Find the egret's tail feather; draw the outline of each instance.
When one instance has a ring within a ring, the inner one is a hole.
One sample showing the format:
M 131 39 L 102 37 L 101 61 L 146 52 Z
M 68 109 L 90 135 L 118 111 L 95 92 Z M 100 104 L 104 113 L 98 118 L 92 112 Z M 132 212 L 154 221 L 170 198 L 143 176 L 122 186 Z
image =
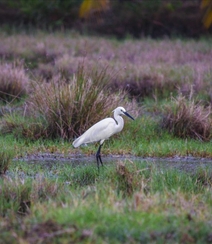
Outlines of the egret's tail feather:
M 76 148 L 77 147 L 78 147 L 82 144 L 83 144 L 82 138 L 80 137 L 78 138 L 74 141 L 72 145 Z

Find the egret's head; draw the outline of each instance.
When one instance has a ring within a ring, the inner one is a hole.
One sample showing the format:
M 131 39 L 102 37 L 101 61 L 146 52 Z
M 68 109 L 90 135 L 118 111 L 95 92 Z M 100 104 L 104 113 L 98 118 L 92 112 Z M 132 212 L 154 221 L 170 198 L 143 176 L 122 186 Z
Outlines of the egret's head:
M 115 114 L 118 115 L 125 115 L 132 119 L 133 121 L 134 119 L 134 118 L 126 112 L 125 108 L 121 107 L 118 107 L 113 111 L 115 116 Z

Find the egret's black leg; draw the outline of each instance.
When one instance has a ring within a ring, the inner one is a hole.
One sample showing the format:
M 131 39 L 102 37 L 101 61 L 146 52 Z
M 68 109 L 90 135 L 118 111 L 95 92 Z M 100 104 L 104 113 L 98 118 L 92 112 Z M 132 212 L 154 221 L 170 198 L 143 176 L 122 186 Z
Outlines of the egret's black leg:
M 103 144 L 100 144 L 100 145 L 98 149 L 96 154 L 97 164 L 98 170 L 99 168 L 99 161 L 103 167 L 103 163 L 101 157 L 101 153 L 100 155 L 101 151 L 101 148 Z

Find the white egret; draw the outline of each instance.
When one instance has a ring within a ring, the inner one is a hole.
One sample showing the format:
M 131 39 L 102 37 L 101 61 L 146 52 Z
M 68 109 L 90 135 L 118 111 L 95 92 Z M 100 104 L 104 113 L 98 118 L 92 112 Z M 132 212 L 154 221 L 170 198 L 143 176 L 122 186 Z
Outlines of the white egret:
M 73 146 L 76 148 L 83 144 L 96 142 L 100 140 L 100 144 L 96 154 L 97 165 L 99 169 L 99 161 L 103 167 L 103 163 L 101 157 L 101 148 L 105 140 L 112 136 L 113 135 L 119 132 L 123 129 L 124 125 L 124 121 L 121 115 L 125 115 L 134 120 L 134 118 L 126 112 L 126 110 L 122 107 L 118 107 L 113 111 L 114 113 L 114 118 L 106 118 L 98 122 L 91 127 L 73 142 Z

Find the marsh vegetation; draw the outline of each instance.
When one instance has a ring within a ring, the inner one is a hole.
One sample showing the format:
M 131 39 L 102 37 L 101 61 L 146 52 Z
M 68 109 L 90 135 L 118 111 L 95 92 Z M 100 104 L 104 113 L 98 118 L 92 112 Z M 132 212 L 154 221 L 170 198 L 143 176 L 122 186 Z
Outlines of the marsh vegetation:
M 211 112 L 212 98 L 211 82 L 212 78 L 212 43 L 210 39 L 190 40 L 158 40 L 146 39 L 136 40 L 128 39 L 121 41 L 111 39 L 81 36 L 76 33 L 51 33 L 36 32 L 32 34 L 23 33 L 10 35 L 1 32 L 0 59 L 0 88 L 0 147 L 0 236 L 4 243 L 39 243 L 76 242 L 153 243 L 163 242 L 176 243 L 210 243 L 212 239 L 211 212 L 212 207 L 211 194 L 211 170 L 206 168 L 190 173 L 168 169 L 161 170 L 146 164 L 140 164 L 127 160 L 114 160 L 114 164 L 108 165 L 98 173 L 96 166 L 90 165 L 73 167 L 58 163 L 53 164 L 51 169 L 19 160 L 11 160 L 42 153 L 57 154 L 66 156 L 76 154 L 90 155 L 96 152 L 96 144 L 75 150 L 70 146 L 73 139 L 99 120 L 111 115 L 112 110 L 119 105 L 124 106 L 136 120 L 130 123 L 126 122 L 124 130 L 105 143 L 104 154 L 167 158 L 184 157 L 212 158 L 212 116 Z
M 211 170 L 203 168 L 193 173 L 188 174 L 181 171 L 161 167 L 145 162 L 133 163 L 130 159 L 110 164 L 101 169 L 100 175 L 93 165 L 71 167 L 71 164 L 66 164 L 59 162 L 47 165 L 17 161 L 11 163 L 10 170 L 1 181 L 0 187 L 1 199 L 0 207 L 1 221 L 1 242 L 15 243 L 24 241 L 28 243 L 56 243 L 61 242 L 68 243 L 72 242 L 91 243 L 107 242 L 120 243 L 157 243 L 166 242 L 173 243 L 180 242 L 187 243 L 191 242 L 211 243 L 211 197 L 212 177 Z

